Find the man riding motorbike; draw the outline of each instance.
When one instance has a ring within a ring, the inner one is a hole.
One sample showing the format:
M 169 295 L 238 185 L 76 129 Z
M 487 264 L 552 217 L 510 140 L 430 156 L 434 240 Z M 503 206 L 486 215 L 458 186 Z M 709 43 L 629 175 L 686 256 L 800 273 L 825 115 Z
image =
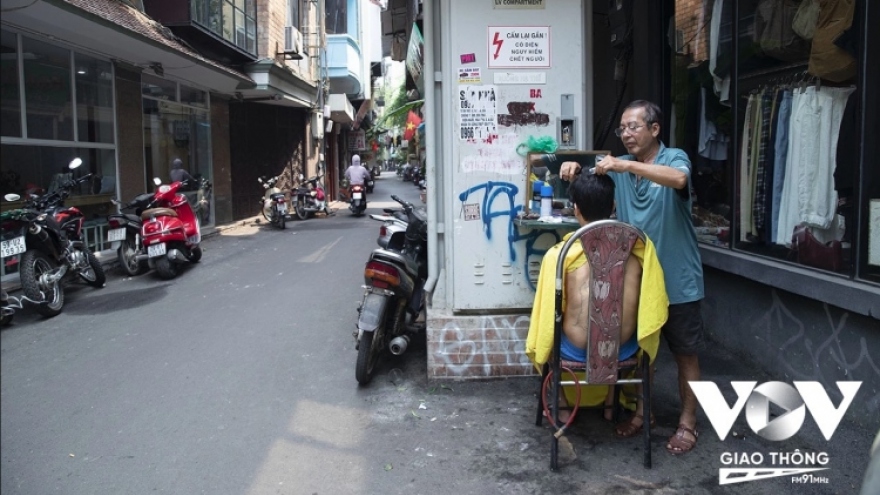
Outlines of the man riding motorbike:
M 370 173 L 361 163 L 361 159 L 359 155 L 352 155 L 352 164 L 345 172 L 345 178 L 348 179 L 350 185 L 365 185 L 367 181 L 371 179 L 372 177 Z

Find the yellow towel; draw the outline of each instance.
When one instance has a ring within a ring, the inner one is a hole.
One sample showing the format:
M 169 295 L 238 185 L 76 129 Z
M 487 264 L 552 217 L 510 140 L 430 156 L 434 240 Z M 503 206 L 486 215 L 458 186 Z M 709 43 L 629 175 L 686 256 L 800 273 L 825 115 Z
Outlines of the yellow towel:
M 643 266 L 637 326 L 637 338 L 641 349 L 647 352 L 652 362 L 656 357 L 659 348 L 660 332 L 668 317 L 668 298 L 665 288 L 663 272 L 652 241 L 648 238 L 646 242 L 637 240 L 632 252 Z M 542 261 L 526 344 L 526 353 L 539 372 L 549 358 L 553 347 L 554 321 L 555 277 L 557 260 L 564 243 L 573 233 L 569 233 L 546 253 Z M 565 273 L 569 273 L 583 265 L 586 261 L 581 243 L 575 243 L 568 251 L 565 261 Z M 592 386 L 582 391 L 581 405 L 593 405 L 601 403 L 607 392 L 607 386 Z M 565 294 L 563 293 L 562 309 L 565 310 Z

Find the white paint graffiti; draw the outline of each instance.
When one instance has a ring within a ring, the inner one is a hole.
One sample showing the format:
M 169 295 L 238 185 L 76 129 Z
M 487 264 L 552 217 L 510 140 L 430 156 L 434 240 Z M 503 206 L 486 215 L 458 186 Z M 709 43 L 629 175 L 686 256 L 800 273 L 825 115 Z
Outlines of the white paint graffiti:
M 755 322 L 755 328 L 758 332 L 765 331 L 761 338 L 769 342 L 778 342 L 781 335 L 787 332 L 792 334 L 778 347 L 776 358 L 795 380 L 809 380 L 820 381 L 827 389 L 835 390 L 834 382 L 843 379 L 857 380 L 875 384 L 880 383 L 880 369 L 871 355 L 865 337 L 860 338 L 857 351 L 853 352 L 852 345 L 846 351 L 841 343 L 841 333 L 845 330 L 849 312 L 842 311 L 836 322 L 829 304 L 822 304 L 828 326 L 828 335 L 817 345 L 806 335 L 804 323 L 783 303 L 776 290 L 772 290 L 772 303 L 770 308 L 762 318 Z M 863 387 L 864 393 L 874 393 L 873 397 L 863 398 L 872 412 L 880 411 L 880 393 L 875 386 L 873 391 L 868 387 Z M 808 355 L 808 368 L 802 359 L 795 362 L 788 358 L 804 353 Z
M 519 316 L 485 316 L 480 318 L 478 327 L 465 330 L 459 327 L 457 321 L 449 321 L 438 333 L 439 348 L 436 355 L 446 366 L 449 371 L 457 376 L 474 376 L 478 374 L 477 370 L 481 369 L 484 376 L 493 376 L 492 367 L 532 365 L 525 353 L 525 343 L 524 334 L 528 329 L 531 316 L 521 315 Z M 504 362 L 490 363 L 490 355 L 504 355 Z M 458 356 L 455 361 L 450 356 Z M 476 359 L 479 355 L 483 359 Z

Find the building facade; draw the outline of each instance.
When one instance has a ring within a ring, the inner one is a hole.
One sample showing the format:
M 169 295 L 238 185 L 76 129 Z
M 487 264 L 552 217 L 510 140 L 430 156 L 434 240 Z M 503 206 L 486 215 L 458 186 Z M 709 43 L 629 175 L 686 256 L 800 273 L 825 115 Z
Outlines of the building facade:
M 191 175 L 206 177 L 214 183 L 211 212 L 206 229 L 257 213 L 262 189 L 255 179 L 261 175 L 282 175 L 288 188 L 300 173 L 309 176 L 320 173 L 323 130 L 321 62 L 324 48 L 322 4 L 300 0 L 218 1 L 55 0 L 13 1 L 3 3 L 2 36 L 2 128 L 0 146 L 4 165 L 0 185 L 3 193 L 41 193 L 52 187 L 53 179 L 74 156 L 83 158 L 83 169 L 94 174 L 94 181 L 73 194 L 66 204 L 78 206 L 87 214 L 86 231 L 89 244 L 101 256 L 112 256 L 104 231 L 107 213 L 116 212 L 109 199 L 126 200 L 149 189 L 153 176 L 167 181 L 171 161 L 179 157 Z M 17 277 L 16 263 L 3 266 L 3 279 Z

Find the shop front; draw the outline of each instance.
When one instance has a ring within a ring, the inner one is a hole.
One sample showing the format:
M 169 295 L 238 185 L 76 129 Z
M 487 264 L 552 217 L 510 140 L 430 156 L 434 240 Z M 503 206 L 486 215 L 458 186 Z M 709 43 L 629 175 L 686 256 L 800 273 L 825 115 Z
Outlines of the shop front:
M 85 165 L 76 171 L 77 175 L 92 173 L 92 179 L 73 191 L 66 204 L 80 208 L 86 216 L 85 231 L 88 242 L 93 250 L 100 251 L 105 247 L 103 231 L 106 215 L 111 212 L 110 198 L 115 197 L 117 182 L 114 82 L 114 69 L 110 61 L 45 39 L 4 28 L 0 30 L 2 45 L 2 138 L 0 152 L 3 168 L 0 178 L 0 195 L 14 193 L 24 198 L 31 194 L 41 195 L 52 191 L 73 174 L 66 166 L 73 158 L 80 157 Z M 4 260 L 2 271 L 4 279 L 17 273 L 18 264 L 14 260 Z M 20 207 L 21 201 L 3 203 L 3 210 Z
M 191 86 L 148 74 L 141 74 L 143 109 L 144 171 L 147 182 L 151 184 L 154 177 L 165 183 L 171 182 L 171 171 L 175 166 L 175 160 L 180 160 L 179 166 L 195 180 L 181 188 L 194 208 L 207 192 L 208 211 L 198 211 L 202 227 L 214 226 L 215 217 L 212 213 L 213 198 L 208 191 L 200 191 L 197 182 L 204 178 L 213 183 L 210 106 L 209 92 Z
M 574 151 L 608 150 L 616 156 L 626 152 L 612 132 L 626 103 L 641 98 L 659 103 L 664 113 L 660 137 L 665 145 L 684 149 L 690 158 L 693 216 L 704 267 L 706 291 L 702 312 L 710 338 L 780 379 L 819 380 L 832 391 L 836 380 L 863 380 L 869 388 L 849 412 L 876 415 L 880 407 L 880 331 L 880 258 L 880 178 L 873 157 L 878 154 L 877 125 L 871 114 L 880 104 L 873 88 L 880 87 L 880 54 L 866 49 L 878 43 L 880 15 L 876 6 L 864 0 L 823 2 L 808 30 L 795 22 L 801 2 L 743 0 L 665 1 L 637 7 L 634 1 L 536 3 L 514 8 L 488 8 L 492 21 L 475 22 L 453 2 L 438 0 L 425 5 L 427 31 L 425 73 L 441 74 L 426 91 L 425 117 L 440 123 L 427 133 L 430 216 L 431 302 L 428 318 L 429 377 L 476 378 L 534 373 L 523 352 L 534 293 L 533 281 L 545 247 L 555 241 L 550 229 L 526 229 L 516 216 L 528 207 L 530 175 L 526 158 L 513 151 L 530 137 L 553 136 L 562 148 L 567 121 L 573 125 Z M 568 32 L 557 17 L 584 18 L 576 31 Z M 563 66 L 574 89 L 559 88 Z M 508 41 L 530 43 L 508 48 Z M 546 61 L 534 50 L 548 50 Z M 575 64 L 583 63 L 583 81 Z
M 255 84 L 248 76 L 205 58 L 176 40 L 154 22 L 144 22 L 144 12 L 123 2 L 52 2 L 40 0 L 12 5 L 4 13 L 0 36 L 2 40 L 2 133 L 0 145 L 3 163 L 1 193 L 38 194 L 48 191 L 70 172 L 63 169 L 74 156 L 84 161 L 74 174 L 92 173 L 92 179 L 73 192 L 65 204 L 78 207 L 86 214 L 85 235 L 90 248 L 101 257 L 114 255 L 105 235 L 106 216 L 116 211 L 109 199 L 116 198 L 125 201 L 152 188 L 153 176 L 168 182 L 170 166 L 176 157 L 191 176 L 210 179 L 218 196 L 229 197 L 228 139 L 215 137 L 228 131 L 227 95 Z M 231 219 L 231 214 L 216 215 L 213 206 L 202 213 L 203 227 Z M 4 259 L 3 280 L 13 279 L 17 263 Z M 193 202 L 199 192 L 187 191 Z M 16 204 L 3 204 L 4 209 Z

